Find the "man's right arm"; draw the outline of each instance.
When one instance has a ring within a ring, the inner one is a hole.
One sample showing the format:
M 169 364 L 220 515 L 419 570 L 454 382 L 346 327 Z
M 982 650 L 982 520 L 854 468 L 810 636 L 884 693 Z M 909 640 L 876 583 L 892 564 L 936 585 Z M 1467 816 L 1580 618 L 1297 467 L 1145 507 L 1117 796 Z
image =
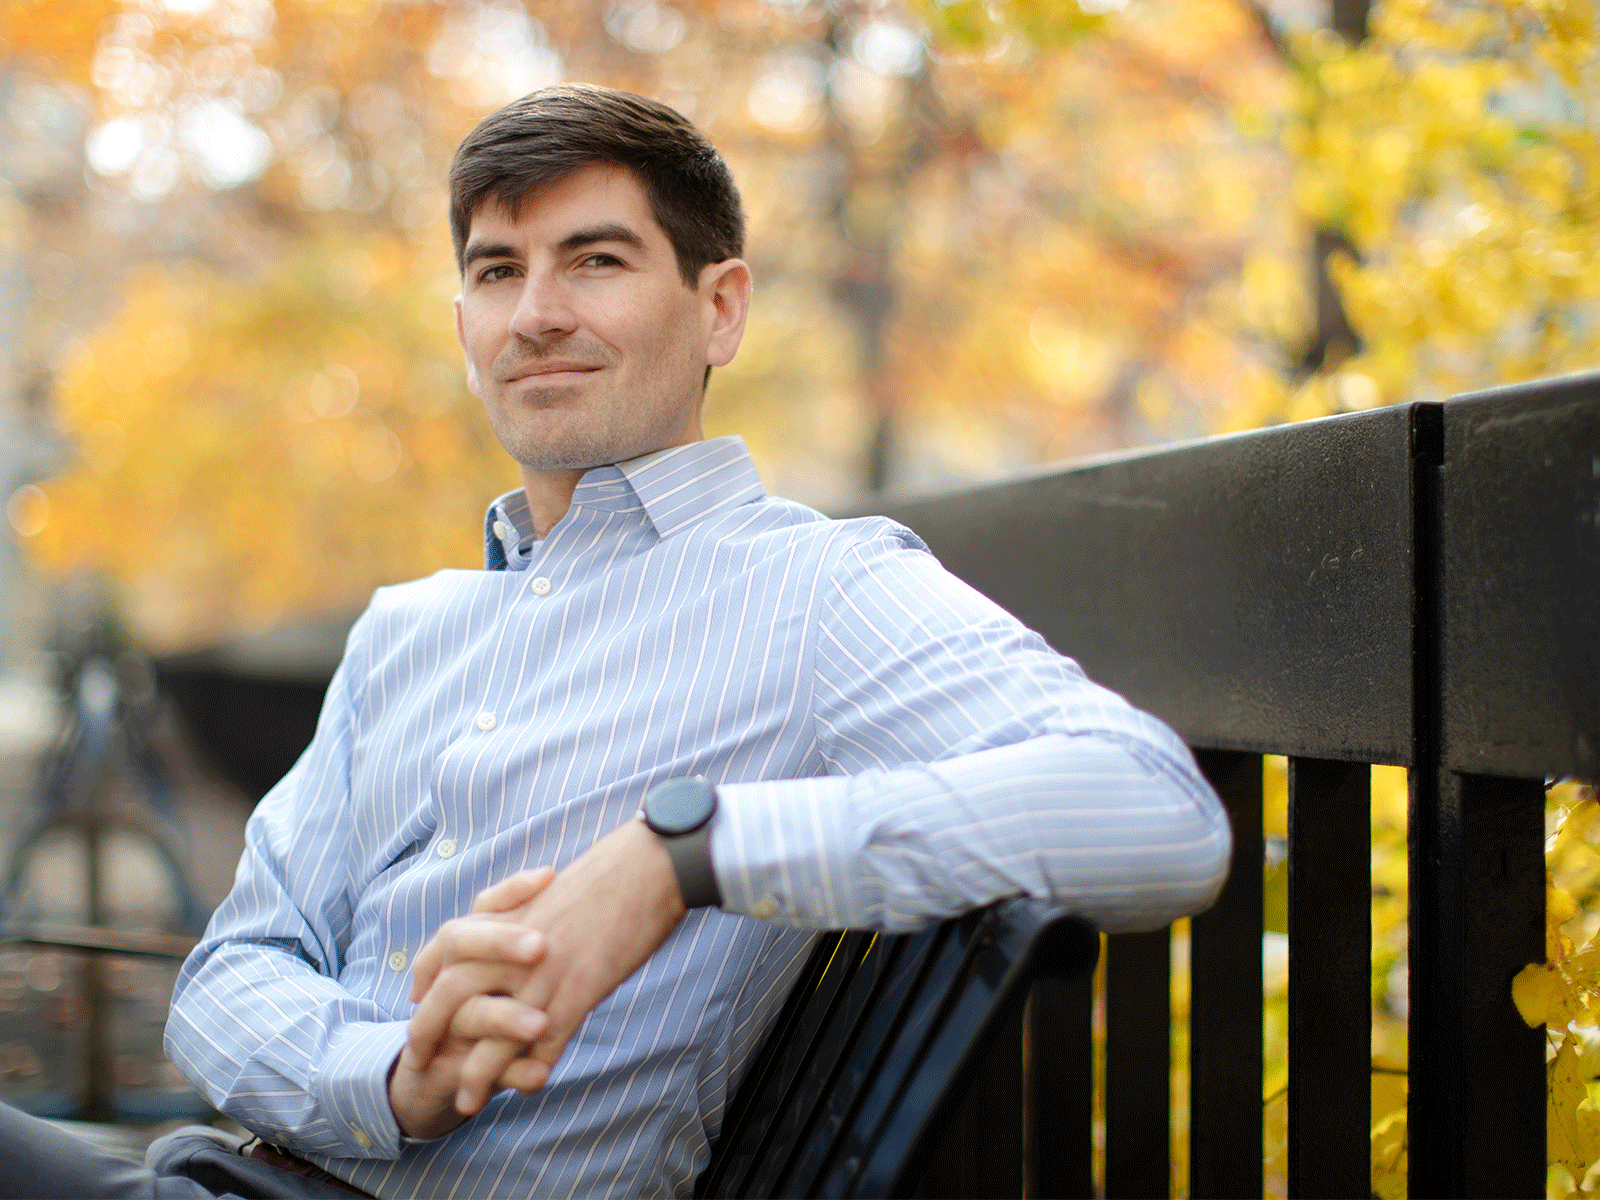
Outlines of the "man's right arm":
M 313 742 L 286 777 L 264 798 L 247 826 L 245 848 L 232 889 L 179 974 L 166 1033 L 166 1052 L 174 1064 L 219 1110 L 261 1135 L 297 1148 L 342 1157 L 395 1157 L 400 1137 L 385 1094 L 388 1068 L 404 1041 L 406 1025 L 372 1001 L 353 995 L 339 983 L 355 912 L 349 841 L 350 766 L 356 707 L 352 694 L 362 673 L 358 622 L 346 657 L 332 681 Z

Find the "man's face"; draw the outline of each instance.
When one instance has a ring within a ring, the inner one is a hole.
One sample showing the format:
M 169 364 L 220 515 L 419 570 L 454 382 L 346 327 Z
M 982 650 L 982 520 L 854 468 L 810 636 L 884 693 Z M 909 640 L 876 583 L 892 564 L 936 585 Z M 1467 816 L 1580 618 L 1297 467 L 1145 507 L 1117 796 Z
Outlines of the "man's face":
M 705 367 L 730 362 L 742 334 L 749 275 L 739 260 L 704 267 L 696 289 L 684 285 L 671 246 L 633 172 L 619 166 L 595 165 L 579 169 L 532 194 L 515 217 L 495 202 L 475 211 L 468 234 L 462 294 L 456 302 L 457 331 L 465 353 L 468 386 L 482 401 L 503 447 L 528 471 L 582 470 L 700 439 L 700 407 Z

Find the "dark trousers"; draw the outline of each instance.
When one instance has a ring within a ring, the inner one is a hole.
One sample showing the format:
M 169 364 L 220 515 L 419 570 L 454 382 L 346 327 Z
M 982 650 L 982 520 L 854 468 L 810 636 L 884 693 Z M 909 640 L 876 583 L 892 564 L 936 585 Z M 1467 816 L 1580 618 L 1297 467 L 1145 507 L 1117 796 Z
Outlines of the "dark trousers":
M 347 1194 L 324 1182 L 296 1175 L 238 1153 L 238 1139 L 203 1126 L 188 1126 L 153 1142 L 142 1165 L 109 1153 L 46 1122 L 0 1103 L 0 1197 L 22 1200 L 109 1200 L 113 1198 L 158 1198 L 162 1200 L 208 1200 L 213 1197 L 261 1200 L 268 1198 L 348 1200 Z

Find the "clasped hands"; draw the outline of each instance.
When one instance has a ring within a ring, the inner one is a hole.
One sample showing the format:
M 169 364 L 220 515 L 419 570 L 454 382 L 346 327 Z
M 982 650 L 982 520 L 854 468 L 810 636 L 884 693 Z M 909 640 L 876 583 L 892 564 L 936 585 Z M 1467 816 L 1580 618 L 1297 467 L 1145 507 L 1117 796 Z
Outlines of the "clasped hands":
M 389 1100 L 401 1132 L 413 1138 L 439 1137 L 482 1109 L 492 1095 L 509 1087 L 529 1096 L 545 1084 L 555 1063 L 587 1013 L 624 981 L 665 941 L 686 912 L 667 851 L 641 821 L 628 821 L 602 838 L 558 874 L 547 867 L 516 873 L 478 895 L 470 915 L 447 922 L 414 958 L 411 999 L 419 1005 L 410 1022 L 406 1042 L 389 1075 Z

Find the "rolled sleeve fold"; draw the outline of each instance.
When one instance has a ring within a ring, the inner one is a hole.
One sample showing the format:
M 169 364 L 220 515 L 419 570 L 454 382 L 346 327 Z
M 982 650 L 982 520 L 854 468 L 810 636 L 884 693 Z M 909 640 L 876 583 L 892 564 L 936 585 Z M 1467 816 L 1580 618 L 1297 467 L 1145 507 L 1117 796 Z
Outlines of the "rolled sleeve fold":
M 850 882 L 854 867 L 847 807 L 850 780 L 833 776 L 799 780 L 724 785 L 718 788 L 719 812 L 712 829 L 711 855 L 726 910 L 788 926 L 817 929 L 860 927 L 866 917 L 860 888 Z
M 405 1043 L 407 1027 L 404 1022 L 353 1023 L 340 1029 L 311 1085 L 312 1095 L 327 1122 L 327 1131 L 334 1144 L 317 1148 L 323 1153 L 337 1158 L 397 1158 L 404 1143 L 388 1100 L 388 1072 Z

